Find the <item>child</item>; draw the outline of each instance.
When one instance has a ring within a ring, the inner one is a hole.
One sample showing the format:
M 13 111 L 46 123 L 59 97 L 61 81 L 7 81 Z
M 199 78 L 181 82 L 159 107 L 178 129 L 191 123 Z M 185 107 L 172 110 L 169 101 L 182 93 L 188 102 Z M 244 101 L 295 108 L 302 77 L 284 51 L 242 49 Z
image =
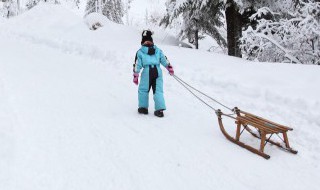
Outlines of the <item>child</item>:
M 133 72 L 133 82 L 138 85 L 139 74 L 141 69 L 143 68 L 141 76 L 141 81 L 139 85 L 138 94 L 139 105 L 138 112 L 141 114 L 148 114 L 149 100 L 149 92 L 152 87 L 153 93 L 153 97 L 155 104 L 155 110 L 154 115 L 158 117 L 164 117 L 163 111 L 166 109 L 165 102 L 163 95 L 163 80 L 162 71 L 160 67 L 160 64 L 164 66 L 168 70 L 170 75 L 174 75 L 174 71 L 172 67 L 163 53 L 162 50 L 155 46 L 153 42 L 152 36 L 152 32 L 148 30 L 143 30 L 142 36 L 141 47 L 136 54 L 134 67 Z

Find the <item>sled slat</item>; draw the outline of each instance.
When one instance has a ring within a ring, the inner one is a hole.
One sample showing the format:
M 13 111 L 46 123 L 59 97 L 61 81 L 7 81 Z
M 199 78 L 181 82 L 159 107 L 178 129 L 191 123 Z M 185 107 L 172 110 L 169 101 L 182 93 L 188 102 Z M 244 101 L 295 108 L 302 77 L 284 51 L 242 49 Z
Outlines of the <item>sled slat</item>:
M 266 122 L 274 125 L 278 127 L 283 129 L 284 130 L 288 130 L 292 131 L 293 129 L 289 127 L 282 125 L 266 119 L 255 115 L 241 110 L 239 110 L 241 114 L 242 113 L 246 115 L 246 117 L 248 117 L 253 118 L 261 121 L 265 121 Z

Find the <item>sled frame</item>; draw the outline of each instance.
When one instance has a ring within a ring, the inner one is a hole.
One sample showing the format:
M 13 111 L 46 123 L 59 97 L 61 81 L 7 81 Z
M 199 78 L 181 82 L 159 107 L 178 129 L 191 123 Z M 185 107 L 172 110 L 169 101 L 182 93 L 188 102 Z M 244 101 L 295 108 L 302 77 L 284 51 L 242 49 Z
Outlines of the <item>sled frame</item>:
M 287 134 L 288 131 L 294 130 L 291 128 L 274 122 L 255 115 L 241 110 L 236 107 L 233 110 L 235 114 L 225 114 L 220 111 L 222 110 L 217 110 L 216 112 L 220 129 L 224 136 L 230 141 L 268 160 L 271 157 L 267 154 L 263 152 L 266 144 L 269 143 L 278 147 L 288 152 L 297 155 L 298 151 L 292 149 L 290 146 Z M 249 132 L 253 137 L 260 139 L 260 145 L 259 149 L 255 148 L 244 143 L 240 141 L 241 134 L 245 131 Z M 224 127 L 222 120 L 222 116 L 230 118 L 235 120 L 236 128 L 236 133 L 235 138 L 228 134 Z M 272 141 L 271 138 L 274 135 L 278 136 L 283 142 Z M 252 128 L 256 129 L 257 133 L 252 130 Z M 232 115 L 236 115 L 235 117 Z M 281 135 L 283 138 L 282 140 Z

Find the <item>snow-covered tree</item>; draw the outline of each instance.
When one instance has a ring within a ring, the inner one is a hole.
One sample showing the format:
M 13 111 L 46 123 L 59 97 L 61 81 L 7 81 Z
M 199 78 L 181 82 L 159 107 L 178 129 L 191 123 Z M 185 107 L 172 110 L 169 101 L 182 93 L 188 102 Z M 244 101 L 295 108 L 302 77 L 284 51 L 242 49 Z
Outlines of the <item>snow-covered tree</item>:
M 62 0 L 27 0 L 26 3 L 26 5 L 25 5 L 28 10 L 29 10 L 37 5 L 41 2 L 56 4 L 60 4 L 60 1 Z M 74 0 L 75 2 L 80 0 Z
M 27 9 L 30 9 L 37 5 L 40 1 L 41 0 L 28 0 L 26 4 Z
M 80 7 L 81 1 L 79 0 L 59 0 L 62 2 L 60 3 L 65 2 L 69 5 L 69 6 L 73 8 L 77 8 L 80 9 Z
M 4 8 L 3 13 L 4 11 L 3 15 L 4 14 L 3 16 L 7 18 L 11 17 L 16 15 L 18 10 L 17 7 L 17 1 L 13 0 L 6 0 L 3 5 L 3 10 Z
M 281 14 L 273 11 L 266 7 L 261 9 L 255 14 L 251 16 L 250 20 L 257 20 L 258 24 L 254 27 L 250 27 L 243 33 L 242 44 L 241 48 L 246 58 L 252 60 L 279 62 L 287 62 L 307 64 L 315 64 L 320 65 L 320 2 L 312 1 L 300 1 L 295 4 L 295 12 L 287 11 L 284 17 Z M 263 16 L 269 15 L 268 20 Z
M 79 10 L 80 6 L 80 2 L 81 4 L 80 0 L 74 0 L 75 7 L 76 6 Z
M 102 14 L 109 18 L 112 21 L 116 23 L 123 24 L 123 22 L 122 18 L 124 15 L 124 8 L 123 4 L 121 0 L 105 0 L 104 5 L 102 10 Z
M 98 0 L 88 0 L 87 3 L 85 11 L 85 15 L 87 15 L 93 12 L 98 12 L 98 8 L 101 9 L 102 9 L 102 5 L 100 4 L 98 4 Z
M 131 7 L 131 4 L 133 0 L 125 0 L 124 3 L 124 9 L 125 19 L 126 25 L 130 25 L 130 21 L 128 20 L 130 20 L 129 16 L 130 18 L 129 13 L 129 11 Z
M 110 20 L 117 23 L 123 24 L 122 18 L 124 15 L 124 8 L 123 4 L 121 0 L 88 0 L 86 8 L 86 15 L 91 13 L 94 12 L 100 12 L 104 15 Z
M 240 39 L 242 36 L 242 29 L 248 27 L 253 23 L 248 23 L 248 18 L 253 14 L 260 8 L 264 7 L 268 7 L 273 10 L 280 12 L 290 10 L 295 5 L 297 0 L 224 0 L 225 6 L 225 11 L 227 28 L 228 48 L 228 54 L 233 56 L 242 57 L 242 54 L 240 48 Z
M 172 0 L 168 0 L 166 4 L 167 8 L 167 14 L 162 20 L 160 24 L 167 27 L 175 21 L 177 20 L 181 20 L 181 30 L 179 36 L 183 39 L 187 39 L 194 44 L 197 49 L 199 45 L 198 40 L 202 37 L 201 34 L 206 34 L 212 37 L 217 41 L 220 46 L 225 46 L 226 44 L 225 40 L 221 35 L 218 29 L 223 24 L 221 20 L 222 14 L 221 12 L 222 4 L 219 0 L 204 1 L 196 0 L 188 0 L 182 1 Z
M 145 13 L 145 19 L 144 17 L 145 24 L 148 28 L 152 28 L 156 26 L 160 26 L 159 25 L 163 17 L 163 14 L 158 11 L 157 9 L 151 9 L 153 8 L 146 10 Z

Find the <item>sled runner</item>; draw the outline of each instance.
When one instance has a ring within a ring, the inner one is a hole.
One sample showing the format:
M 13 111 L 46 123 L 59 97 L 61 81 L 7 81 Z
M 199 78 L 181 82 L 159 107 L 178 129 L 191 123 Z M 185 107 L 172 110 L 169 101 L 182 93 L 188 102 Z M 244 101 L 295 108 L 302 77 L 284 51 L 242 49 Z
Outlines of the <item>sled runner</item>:
M 236 107 L 233 110 L 237 117 L 231 115 L 222 113 L 221 110 L 217 110 L 216 113 L 218 117 L 218 120 L 220 128 L 225 137 L 232 142 L 248 150 L 265 158 L 265 159 L 269 159 L 271 157 L 267 154 L 263 152 L 266 144 L 269 143 L 278 147 L 290 153 L 297 154 L 298 152 L 290 147 L 288 137 L 286 132 L 294 130 L 293 129 L 276 123 L 260 117 L 247 112 L 241 110 Z M 260 139 L 260 147 L 261 148 L 257 149 L 244 143 L 240 141 L 240 137 L 244 130 L 245 130 L 255 137 Z M 237 126 L 235 139 L 227 133 L 224 127 L 222 120 L 222 116 L 234 119 Z M 274 135 L 278 136 L 283 142 L 282 143 L 271 140 L 271 137 Z M 252 128 L 257 129 L 257 134 L 252 129 Z M 279 134 L 282 135 L 283 138 L 280 137 Z

